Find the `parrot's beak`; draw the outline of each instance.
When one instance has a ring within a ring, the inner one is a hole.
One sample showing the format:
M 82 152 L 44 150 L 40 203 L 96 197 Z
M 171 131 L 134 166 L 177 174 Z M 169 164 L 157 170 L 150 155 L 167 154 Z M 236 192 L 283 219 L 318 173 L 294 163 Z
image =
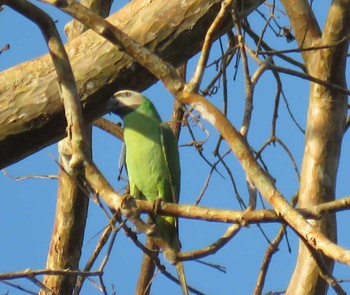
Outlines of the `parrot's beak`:
M 118 97 L 114 95 L 112 95 L 112 96 L 107 102 L 107 106 L 106 104 L 107 109 L 109 112 L 117 115 L 123 118 L 123 116 L 127 114 L 131 111 L 133 110 L 118 99 Z
M 120 112 L 117 110 L 121 108 L 121 104 L 120 103 L 114 95 L 112 95 L 110 99 L 107 102 L 106 106 L 107 110 L 109 110 L 110 113 L 114 113 L 115 114 L 120 115 Z

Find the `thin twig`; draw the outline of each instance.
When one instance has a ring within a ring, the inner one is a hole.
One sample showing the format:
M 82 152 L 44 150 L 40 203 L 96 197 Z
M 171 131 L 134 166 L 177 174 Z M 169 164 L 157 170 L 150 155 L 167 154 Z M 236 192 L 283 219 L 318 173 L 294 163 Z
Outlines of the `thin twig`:
M 114 136 L 122 141 L 123 141 L 123 128 L 118 123 L 116 124 L 104 118 L 100 118 L 93 122 L 93 125 L 105 131 Z
M 31 277 L 43 275 L 64 275 L 83 276 L 98 276 L 102 273 L 98 271 L 91 271 L 69 270 L 49 270 L 45 269 L 37 270 L 25 269 L 27 270 L 22 271 L 7 273 L 0 274 L 0 281 L 5 280 L 11 280 Z
M 246 205 L 245 205 L 244 201 L 240 195 L 235 181 L 232 173 L 229 166 L 225 161 L 224 159 L 228 154 L 232 152 L 231 149 L 228 149 L 222 156 L 218 153 L 215 155 L 218 156 L 220 161 L 224 167 L 226 171 L 229 176 L 235 195 L 236 198 L 239 204 L 241 209 L 246 209 Z
M 15 181 L 21 181 L 31 179 L 44 179 L 57 180 L 58 178 L 58 176 L 56 175 L 35 175 L 17 176 L 13 176 L 5 169 L 0 170 L 4 173 L 4 175 Z
M 6 51 L 10 49 L 10 44 L 7 44 L 1 48 L 0 51 L 0 55 L 5 51 Z
M 290 75 L 298 77 L 302 79 L 307 80 L 312 82 L 323 86 L 340 92 L 341 93 L 348 95 L 350 95 L 350 90 L 342 87 L 331 82 L 317 78 L 308 74 L 287 68 L 278 66 L 272 63 L 267 60 L 266 61 L 262 61 L 258 58 L 257 58 L 252 50 L 247 47 L 246 48 L 246 49 L 256 62 L 260 65 L 266 62 L 267 64 L 267 68 L 271 70 Z
M 242 136 L 247 137 L 249 130 L 251 119 L 253 107 L 253 102 L 254 84 L 252 83 L 248 63 L 247 54 L 246 54 L 244 38 L 242 32 L 241 25 L 241 21 L 238 15 L 237 4 L 235 0 L 233 7 L 234 24 L 238 35 L 238 41 L 243 68 L 244 79 L 245 85 L 245 105 L 243 119 L 241 126 L 240 132 Z
M 261 55 L 276 55 L 290 53 L 295 53 L 311 51 L 315 51 L 325 49 L 333 48 L 338 46 L 342 43 L 349 39 L 350 37 L 345 37 L 340 40 L 334 43 L 335 44 L 324 45 L 314 46 L 302 48 L 296 48 L 284 50 L 271 50 L 261 51 L 257 51 L 256 54 Z
M 257 49 L 259 49 L 261 45 L 266 51 L 271 51 L 275 52 L 275 56 L 276 56 L 289 63 L 292 65 L 299 67 L 302 71 L 306 72 L 306 68 L 305 68 L 304 64 L 301 63 L 295 60 L 290 57 L 278 52 L 277 50 L 274 50 L 262 39 L 248 26 L 243 23 L 242 26 L 242 27 L 245 31 L 254 41 L 258 45 Z
M 213 255 L 223 247 L 238 233 L 241 228 L 242 227 L 238 224 L 234 224 L 230 226 L 229 226 L 227 230 L 224 235 L 215 242 L 212 244 L 204 248 L 195 251 L 187 252 L 182 252 L 178 254 L 178 258 L 183 261 L 197 259 L 205 257 L 209 255 Z
M 2 280 L 1 282 L 0 280 L 0 283 L 2 283 L 12 287 L 19 290 L 20 291 L 33 295 L 37 295 L 37 292 L 34 292 L 17 284 L 16 284 Z
M 213 62 L 213 65 L 217 65 L 221 59 L 221 65 L 218 72 L 217 73 L 208 84 L 205 89 L 200 92 L 205 96 L 210 96 L 216 93 L 219 88 L 220 85 L 216 85 L 217 81 L 222 77 L 223 77 L 223 82 L 224 84 L 224 79 L 223 75 L 226 70 L 227 67 L 231 62 L 237 51 L 237 48 L 236 39 L 231 31 L 227 33 L 229 40 L 229 44 L 228 48 L 224 54 L 218 59 Z
M 265 253 L 262 265 L 260 268 L 259 276 L 258 277 L 254 292 L 253 294 L 256 295 L 261 295 L 262 290 L 263 288 L 267 273 L 272 257 L 272 255 L 278 251 L 278 247 L 285 233 L 285 227 L 287 227 L 283 224 L 280 228 L 274 240 L 269 244 Z
M 107 242 L 109 238 L 113 228 L 116 221 L 120 218 L 118 214 L 114 214 L 112 218 L 109 223 L 108 227 L 104 230 L 92 254 L 89 259 L 84 268 L 84 271 L 90 271 L 94 263 L 98 257 L 102 250 L 104 246 Z M 87 276 L 80 276 L 77 280 L 77 282 L 75 286 L 73 294 L 77 295 L 79 294 L 83 284 L 86 277 Z
M 198 91 L 201 82 L 203 77 L 205 68 L 207 64 L 211 47 L 213 42 L 215 30 L 220 26 L 232 5 L 233 0 L 224 0 L 221 4 L 221 8 L 215 19 L 212 23 L 207 31 L 202 48 L 202 52 L 198 62 L 193 76 L 191 80 L 188 85 L 192 91 Z
M 281 139 L 276 136 L 273 136 L 268 139 L 256 153 L 256 155 L 257 159 L 261 159 L 262 152 L 264 151 L 266 147 L 272 143 L 274 144 L 276 142 L 280 145 L 287 154 L 290 159 L 292 163 L 292 165 L 296 173 L 298 181 L 300 178 L 300 173 L 298 167 L 294 158 L 291 152 L 288 147 Z

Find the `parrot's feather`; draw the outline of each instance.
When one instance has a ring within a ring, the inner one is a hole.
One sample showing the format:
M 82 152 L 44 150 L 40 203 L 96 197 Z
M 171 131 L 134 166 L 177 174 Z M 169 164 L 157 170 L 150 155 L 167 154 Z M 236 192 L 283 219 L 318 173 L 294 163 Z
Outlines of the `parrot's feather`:
M 161 141 L 165 160 L 168 168 L 169 178 L 171 182 L 172 202 L 177 204 L 179 201 L 180 176 L 179 155 L 176 138 L 173 133 L 170 127 L 165 123 L 161 123 Z
M 179 279 L 183 294 L 186 295 L 188 295 L 188 291 L 186 279 L 184 269 L 183 264 L 182 262 L 178 262 L 175 266 Z
M 125 145 L 123 142 L 122 147 L 118 163 L 118 173 L 117 177 L 118 181 L 120 180 L 122 176 L 122 172 L 125 165 Z

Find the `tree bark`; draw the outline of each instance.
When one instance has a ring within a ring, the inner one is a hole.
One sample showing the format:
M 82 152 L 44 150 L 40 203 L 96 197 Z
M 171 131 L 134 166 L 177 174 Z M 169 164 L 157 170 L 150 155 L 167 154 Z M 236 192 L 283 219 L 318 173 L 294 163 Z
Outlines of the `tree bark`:
M 62 102 L 60 100 L 56 83 L 56 75 L 49 56 L 45 55 L 35 59 L 16 66 L 1 73 L 0 78 L 0 142 L 0 168 L 7 166 L 64 137 L 66 126 Z M 163 58 L 174 65 L 179 66 L 200 50 L 205 35 L 207 30 L 220 8 L 221 0 L 210 1 L 206 0 L 172 1 L 165 4 L 160 0 L 152 1 L 134 0 L 113 15 L 108 20 L 137 41 L 151 49 Z M 126 88 L 142 90 L 154 83 L 156 79 L 131 59 L 128 55 L 91 31 L 87 31 L 79 37 L 68 43 L 66 49 L 70 59 L 81 97 L 86 123 L 90 122 L 106 112 L 104 103 L 117 89 Z M 232 27 L 232 19 L 228 18 L 217 32 L 217 36 L 226 32 L 228 28 Z
M 347 106 L 347 96 L 341 93 L 311 82 L 308 114 L 307 119 L 304 154 L 302 165 L 299 194 L 298 199 L 299 207 L 304 208 L 312 207 L 321 203 L 334 200 L 335 194 L 337 172 L 342 140 L 345 129 Z M 332 47 L 319 50 L 304 52 L 303 57 L 309 74 L 318 78 L 346 88 L 345 72 L 346 58 L 349 42 L 343 39 L 350 34 L 350 0 L 333 1 L 331 5 L 324 30 L 322 34 L 307 1 L 282 1 L 294 28 L 299 47 L 324 46 L 328 45 Z M 321 277 L 319 265 L 301 240 L 297 263 L 286 294 L 315 294 L 319 295 L 327 293 L 328 283 Z M 308 220 L 311 224 L 322 232 L 331 240 L 336 242 L 336 219 L 334 214 L 330 214 L 319 220 Z M 324 257 L 323 261 L 328 269 L 328 273 L 332 273 L 334 262 Z

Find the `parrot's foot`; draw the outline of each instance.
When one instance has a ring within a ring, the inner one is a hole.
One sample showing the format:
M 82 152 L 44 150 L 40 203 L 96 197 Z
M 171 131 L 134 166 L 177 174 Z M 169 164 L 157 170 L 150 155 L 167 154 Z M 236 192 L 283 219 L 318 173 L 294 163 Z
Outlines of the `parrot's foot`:
M 154 200 L 153 206 L 154 214 L 157 215 L 158 215 L 159 212 L 162 207 L 161 204 L 163 201 L 163 199 L 162 198 L 158 198 Z
M 134 200 L 134 197 L 129 194 L 123 194 L 125 195 L 121 196 L 121 208 L 123 208 L 128 207 L 128 203 L 130 200 Z
M 139 215 L 140 215 L 139 209 L 136 204 L 135 199 L 132 195 L 128 194 L 123 194 L 125 195 L 121 196 L 120 205 L 121 210 L 125 211 L 123 212 L 122 212 L 126 217 L 130 219 L 131 217 L 139 219 Z

